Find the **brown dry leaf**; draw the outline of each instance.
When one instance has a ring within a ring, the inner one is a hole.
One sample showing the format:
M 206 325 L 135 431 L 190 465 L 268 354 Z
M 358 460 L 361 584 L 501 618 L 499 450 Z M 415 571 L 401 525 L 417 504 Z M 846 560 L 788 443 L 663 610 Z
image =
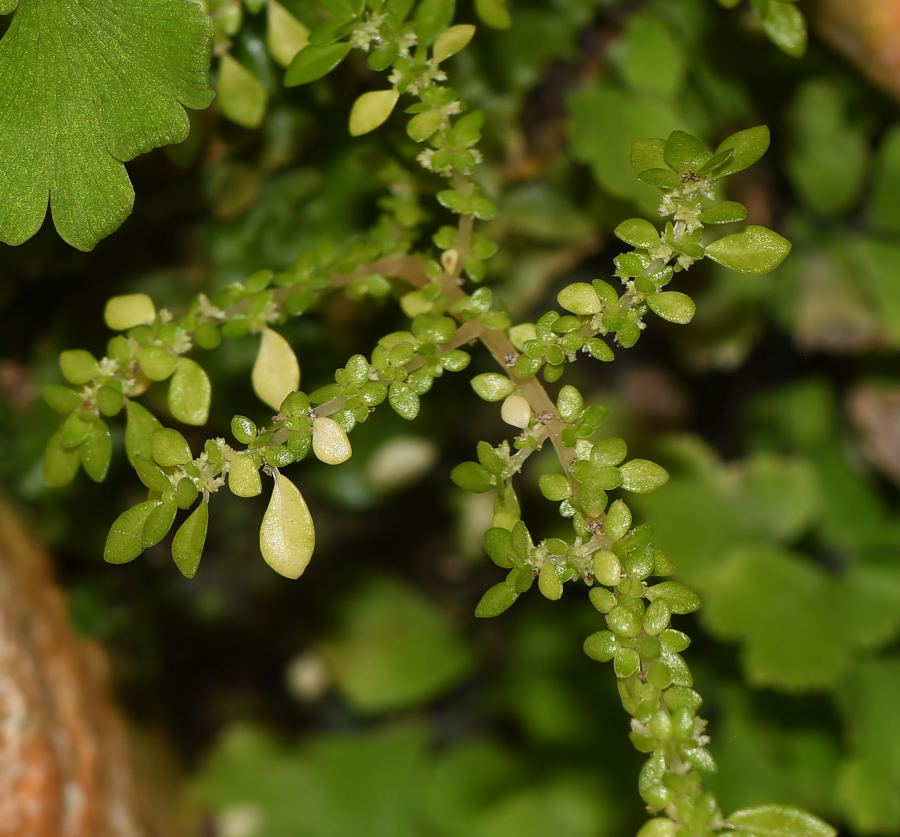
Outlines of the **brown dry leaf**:
M 892 386 L 860 385 L 848 395 L 848 409 L 862 435 L 872 461 L 875 465 L 895 482 L 900 483 L 900 386 Z

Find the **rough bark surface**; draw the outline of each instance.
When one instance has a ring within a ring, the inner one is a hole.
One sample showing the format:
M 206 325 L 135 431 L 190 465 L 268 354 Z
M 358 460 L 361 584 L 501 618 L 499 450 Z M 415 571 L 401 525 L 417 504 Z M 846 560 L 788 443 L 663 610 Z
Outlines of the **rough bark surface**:
M 24 533 L 8 509 L 0 502 L 0 837 L 145 837 L 149 833 L 143 825 L 125 729 L 113 700 L 105 656 L 98 646 L 75 635 L 68 623 L 63 597 L 54 579 L 47 555 Z

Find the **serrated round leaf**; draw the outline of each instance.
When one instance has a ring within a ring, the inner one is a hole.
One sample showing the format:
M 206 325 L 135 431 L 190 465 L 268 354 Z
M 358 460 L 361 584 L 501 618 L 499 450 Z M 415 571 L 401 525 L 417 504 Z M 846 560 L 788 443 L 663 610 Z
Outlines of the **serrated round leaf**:
M 460 51 L 470 42 L 476 31 L 476 26 L 465 24 L 450 27 L 439 34 L 435 40 L 433 47 L 433 58 L 436 63 L 440 63 Z
M 708 209 L 701 212 L 698 217 L 701 222 L 705 224 L 715 224 L 734 223 L 742 221 L 747 217 L 748 212 L 744 205 L 734 201 L 723 201 Z
M 272 409 L 277 411 L 288 395 L 299 388 L 300 378 L 300 368 L 296 355 L 287 340 L 272 329 L 266 327 L 262 330 L 260 347 L 252 370 L 251 379 L 254 391 L 259 398 Z
M 150 440 L 154 432 L 163 427 L 157 418 L 141 405 L 133 401 L 126 401 L 127 421 L 125 439 L 126 452 L 130 462 L 134 465 L 135 456 L 139 454 L 148 459 L 152 459 Z
M 44 485 L 49 488 L 60 488 L 68 484 L 74 479 L 80 465 L 80 457 L 78 448 L 66 448 L 63 444 L 61 431 L 57 431 L 48 441 L 42 463 L 42 477 Z
M 352 448 L 346 432 L 338 422 L 328 417 L 318 417 L 313 421 L 312 430 L 312 442 L 313 452 L 319 460 L 327 464 L 334 465 L 343 463 L 352 456 Z
M 115 331 L 124 331 L 139 325 L 151 325 L 156 317 L 156 311 L 154 303 L 148 295 L 141 293 L 136 293 L 112 297 L 107 301 L 104 311 L 104 321 L 109 328 Z
M 718 263 L 735 271 L 751 274 L 765 274 L 776 268 L 786 257 L 791 249 L 791 243 L 775 232 L 761 226 L 750 225 L 735 233 L 726 236 L 705 247 L 705 256 Z
M 302 495 L 293 483 L 276 471 L 272 495 L 260 529 L 260 550 L 267 564 L 278 573 L 287 578 L 296 579 L 303 573 L 313 554 L 315 543 L 314 523 Z
M 288 67 L 300 51 L 307 47 L 309 42 L 309 29 L 276 0 L 268 0 L 267 25 L 267 46 L 275 61 L 283 67 Z
M 657 247 L 660 243 L 660 236 L 658 231 L 652 223 L 643 219 L 633 218 L 620 223 L 614 230 L 614 234 L 621 240 L 633 246 L 648 249 Z
M 835 837 L 837 831 L 827 823 L 807 812 L 791 806 L 776 804 L 770 804 L 745 809 L 735 812 L 728 817 L 728 822 L 756 837 Z
M 162 467 L 172 467 L 189 463 L 194 459 L 189 446 L 183 435 L 174 429 L 162 427 L 153 431 L 150 440 L 150 452 L 153 460 Z
M 633 493 L 648 493 L 660 487 L 668 482 L 669 478 L 668 472 L 657 464 L 647 460 L 639 459 L 634 459 L 620 466 L 619 470 L 622 478 L 621 487 Z
M 149 514 L 162 503 L 158 499 L 141 503 L 129 509 L 120 515 L 112 525 L 106 541 L 103 558 L 106 562 L 114 564 L 122 564 L 130 562 L 140 555 L 144 548 L 142 539 L 144 526 Z
M 70 383 L 77 385 L 89 383 L 97 376 L 99 369 L 97 360 L 87 350 L 67 350 L 60 354 L 59 363 L 62 374 Z
M 159 543 L 169 532 L 174 522 L 178 508 L 177 504 L 173 501 L 161 503 L 150 511 L 142 530 L 142 547 L 146 549 Z
M 308 46 L 300 50 L 294 58 L 285 75 L 284 83 L 286 87 L 298 86 L 312 82 L 328 74 L 345 59 L 351 49 L 351 45 L 347 43 L 336 43 L 323 46 Z
M 646 301 L 650 308 L 659 316 L 667 321 L 679 324 L 687 324 L 692 320 L 696 310 L 696 305 L 690 297 L 680 292 L 663 292 L 646 295 Z
M 239 454 L 231 459 L 228 476 L 228 484 L 232 493 L 240 497 L 252 497 L 261 493 L 261 479 L 258 468 L 251 456 L 244 454 Z
M 722 167 L 715 170 L 711 176 L 717 179 L 738 172 L 748 167 L 760 159 L 769 147 L 770 137 L 768 126 L 757 126 L 729 136 L 719 144 L 716 150 L 716 155 L 731 148 L 733 152 L 731 157 Z
M 104 480 L 110 464 L 112 453 L 112 441 L 108 426 L 102 420 L 98 419 L 93 422 L 91 431 L 79 447 L 79 451 L 82 465 L 85 471 L 92 480 L 99 483 Z
M 352 107 L 349 120 L 349 131 L 352 136 L 361 136 L 374 130 L 384 123 L 390 116 L 399 98 L 398 90 L 392 90 L 372 91 L 366 92 L 357 98 Z
M 168 404 L 174 418 L 185 424 L 199 426 L 207 423 L 211 399 L 211 384 L 208 376 L 203 368 L 190 358 L 182 357 L 178 359 L 175 372 L 171 379 L 168 395 Z
M 94 0 L 89 4 L 58 0 L 22 1 L 0 44 L 0 139 L 0 195 L 0 240 L 16 245 L 33 236 L 43 222 L 49 204 L 58 233 L 71 245 L 85 251 L 116 229 L 130 213 L 135 195 L 122 163 L 159 146 L 182 142 L 187 137 L 190 125 L 183 107 L 205 109 L 213 98 L 208 73 L 213 36 L 212 21 L 193 3 L 153 0 L 124 3 L 119 0 Z
M 647 588 L 645 595 L 648 600 L 653 601 L 664 597 L 672 613 L 683 615 L 698 610 L 701 606 L 701 599 L 695 592 L 685 585 L 674 581 L 666 581 Z
M 223 115 L 233 122 L 246 128 L 256 128 L 261 124 L 266 110 L 268 95 L 263 85 L 258 78 L 230 55 L 227 53 L 222 56 L 219 67 L 219 75 L 217 89 L 219 107 Z
M 172 542 L 172 554 L 175 564 L 186 578 L 193 578 L 197 571 L 201 558 L 207 534 L 209 517 L 208 502 L 204 500 L 179 528 Z
M 388 399 L 391 406 L 395 411 L 399 415 L 404 419 L 411 420 L 415 419 L 419 412 L 420 406 L 420 401 L 419 396 L 411 386 L 402 382 L 395 382 L 390 385 L 388 395 Z
M 491 618 L 499 615 L 508 609 L 518 598 L 519 594 L 512 585 L 502 582 L 488 589 L 484 594 L 476 607 L 475 614 L 476 618 Z
M 485 373 L 472 378 L 471 385 L 478 396 L 489 403 L 503 400 L 513 392 L 514 384 L 507 376 L 496 373 Z
M 592 285 L 587 283 L 573 283 L 560 291 L 557 297 L 558 305 L 574 314 L 583 316 L 595 314 L 603 310 L 603 305 Z
M 476 462 L 467 461 L 459 464 L 451 471 L 451 480 L 460 488 L 471 493 L 485 493 L 493 487 L 492 475 L 483 466 Z

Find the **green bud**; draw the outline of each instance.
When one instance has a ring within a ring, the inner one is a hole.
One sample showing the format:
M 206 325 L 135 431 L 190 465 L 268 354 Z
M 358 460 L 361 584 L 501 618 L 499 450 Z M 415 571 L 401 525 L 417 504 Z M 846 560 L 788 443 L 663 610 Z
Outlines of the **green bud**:
M 646 595 L 651 602 L 661 598 L 665 598 L 672 612 L 676 614 L 685 614 L 693 612 L 699 609 L 701 605 L 701 600 L 695 592 L 683 584 L 673 581 L 667 581 L 647 588 Z
M 631 525 L 632 521 L 632 516 L 630 511 L 626 504 L 621 500 L 616 500 L 610 507 L 604 522 L 604 529 L 606 533 L 612 540 L 617 541 L 624 537 Z
M 628 552 L 638 551 L 648 546 L 651 542 L 654 531 L 653 524 L 646 523 L 634 528 L 621 542 L 621 546 Z
M 153 460 L 163 467 L 171 467 L 192 462 L 193 458 L 188 444 L 184 437 L 178 431 L 168 428 L 161 428 L 154 431 L 150 440 L 150 449 Z
M 617 556 L 613 552 L 601 550 L 595 553 L 593 559 L 593 573 L 596 580 L 601 584 L 608 586 L 617 586 L 621 580 L 622 566 Z
M 490 618 L 501 614 L 513 604 L 519 595 L 513 586 L 502 581 L 488 589 L 482 597 L 477 606 L 475 612 L 476 618 Z
M 563 583 L 557 570 L 557 566 L 547 561 L 541 568 L 538 580 L 539 590 L 544 597 L 552 601 L 560 600 L 563 592 Z

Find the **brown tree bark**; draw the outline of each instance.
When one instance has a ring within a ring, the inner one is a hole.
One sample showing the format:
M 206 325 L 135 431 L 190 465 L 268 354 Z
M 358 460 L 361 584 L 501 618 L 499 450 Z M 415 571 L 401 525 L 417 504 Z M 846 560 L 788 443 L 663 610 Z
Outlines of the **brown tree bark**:
M 54 580 L 49 557 L 23 531 L 8 508 L 0 502 L 0 837 L 147 837 L 151 831 L 145 823 L 124 725 L 114 701 L 106 658 L 98 645 L 75 635 L 69 626 L 62 592 Z

